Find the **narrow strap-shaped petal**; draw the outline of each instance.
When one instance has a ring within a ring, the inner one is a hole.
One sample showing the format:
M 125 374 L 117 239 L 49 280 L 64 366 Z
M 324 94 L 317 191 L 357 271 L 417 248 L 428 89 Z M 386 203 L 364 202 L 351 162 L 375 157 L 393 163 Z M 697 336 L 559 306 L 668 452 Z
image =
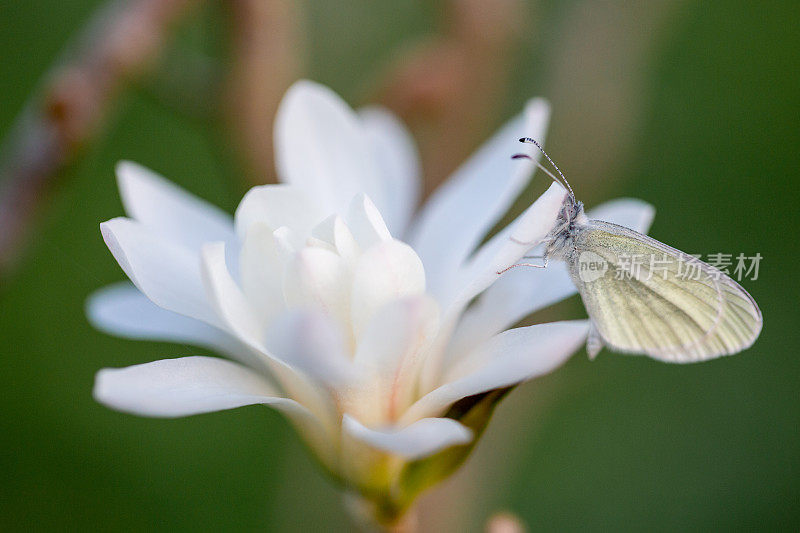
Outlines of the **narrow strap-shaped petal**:
M 477 251 L 475 255 L 459 273 L 458 282 L 450 298 L 445 298 L 450 313 L 459 313 L 465 304 L 488 287 L 500 277 L 500 272 L 519 261 L 533 246 L 545 238 L 554 226 L 566 195 L 563 188 L 555 183 L 513 222 L 493 237 Z
M 386 192 L 384 205 L 378 205 L 392 234 L 401 238 L 405 233 L 411 216 L 416 209 L 421 187 L 421 173 L 419 157 L 411 135 L 397 117 L 385 108 L 375 106 L 359 109 L 359 117 L 370 141 L 373 151 L 382 171 L 382 184 Z
M 233 226 L 231 216 L 215 206 L 189 193 L 155 173 L 135 163 L 123 161 L 118 164 L 116 169 L 118 184 L 123 204 L 128 215 L 147 227 L 158 231 L 161 237 L 192 249 L 198 249 L 204 242 L 215 241 L 234 242 Z
M 194 356 L 182 358 L 169 359 L 117 369 L 103 369 L 97 373 L 93 395 L 100 402 L 115 409 L 143 416 L 160 417 L 179 417 L 234 408 L 246 405 L 262 403 L 290 404 L 291 400 L 281 398 L 264 377 L 237 363 L 211 357 Z M 303 409 L 297 404 L 296 410 Z
M 127 282 L 123 282 L 107 286 L 93 293 L 87 301 L 86 310 L 88 318 L 94 327 L 107 333 L 131 339 L 160 341 L 189 344 L 206 348 L 244 362 L 251 361 L 251 356 L 242 343 L 228 333 L 198 320 L 183 316 L 161 308 L 154 304 L 134 286 Z
M 361 192 L 368 194 L 382 205 L 384 192 L 380 184 L 382 177 L 365 131 L 355 112 L 329 88 L 309 81 L 303 80 L 294 84 L 287 92 L 278 109 L 275 125 L 275 151 L 278 174 L 281 181 L 294 185 L 313 195 L 326 210 L 325 214 L 344 213 L 352 197 Z
M 239 364 L 221 359 L 201 356 L 173 358 L 122 368 L 107 368 L 97 372 L 93 394 L 97 401 L 116 410 L 148 417 L 171 418 L 187 416 L 258 404 L 268 405 L 284 413 L 325 463 L 330 466 L 334 465 L 335 449 L 331 443 L 331 430 L 307 408 L 294 400 L 280 395 L 263 376 Z
M 154 231 L 133 220 L 121 217 L 101 223 L 101 231 L 106 244 L 123 270 L 133 282 L 149 299 L 162 308 L 215 325 L 220 324 L 206 300 L 200 276 L 198 254 L 189 249 L 167 241 Z
M 352 416 L 345 415 L 343 420 L 344 430 L 351 436 L 379 450 L 401 456 L 408 460 L 421 459 L 451 446 L 465 444 L 471 441 L 472 433 L 469 429 L 453 419 L 443 418 L 427 418 L 416 421 L 404 427 L 393 427 L 378 429 L 366 427 Z
M 507 123 L 464 164 L 455 173 L 443 186 L 439 188 L 423 207 L 408 239 L 421 256 L 429 278 L 429 287 L 436 293 L 440 284 L 446 284 L 454 271 L 461 266 L 494 225 L 505 213 L 532 176 L 535 167 L 532 161 L 511 159 L 512 154 L 524 151 L 537 160 L 541 155 L 531 145 L 521 145 L 517 142 L 520 137 L 530 136 L 543 141 L 549 117 L 549 105 L 540 98 L 528 102 L 524 112 Z
M 458 363 L 444 372 L 443 384 L 417 401 L 401 418 L 401 422 L 407 423 L 418 418 L 441 414 L 449 405 L 462 398 L 515 384 L 550 372 L 566 361 L 583 343 L 588 332 L 589 321 L 581 320 L 540 324 L 506 331 L 487 341 Z
M 530 314 L 562 300 L 577 292 L 564 264 L 560 262 L 551 262 L 546 269 L 528 268 L 516 268 L 505 273 L 479 296 L 475 302 L 465 311 L 459 322 L 448 347 L 446 357 L 448 361 L 456 359 L 480 343 L 515 324 Z

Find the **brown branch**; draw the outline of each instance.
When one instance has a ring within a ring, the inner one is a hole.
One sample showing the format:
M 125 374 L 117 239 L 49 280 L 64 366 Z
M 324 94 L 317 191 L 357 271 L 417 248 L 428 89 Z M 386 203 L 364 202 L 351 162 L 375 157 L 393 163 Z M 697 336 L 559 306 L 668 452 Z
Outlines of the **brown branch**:
M 465 159 L 496 123 L 492 118 L 507 90 L 514 58 L 525 23 L 527 13 L 524 3 L 519 0 L 449 0 L 441 17 L 446 23 L 440 35 L 420 41 L 410 50 L 400 55 L 379 86 L 376 98 L 400 115 L 410 126 L 418 142 L 425 172 L 425 191 L 428 195 L 455 167 Z
M 138 0 L 115 3 L 102 9 L 93 19 L 81 37 L 81 44 L 73 57 L 56 68 L 45 84 L 40 96 L 22 115 L 7 141 L 0 169 L 0 277 L 9 271 L 19 254 L 19 250 L 44 197 L 60 172 L 73 158 L 82 146 L 96 135 L 102 124 L 108 107 L 123 85 L 146 71 L 162 47 L 173 23 L 199 0 Z
M 273 120 L 279 103 L 285 91 L 301 72 L 304 51 L 298 3 L 291 0 L 230 0 L 225 4 L 231 11 L 232 66 L 229 73 L 227 98 L 229 122 L 234 138 L 234 143 L 244 161 L 246 173 L 251 184 L 259 184 L 275 181 L 273 146 Z

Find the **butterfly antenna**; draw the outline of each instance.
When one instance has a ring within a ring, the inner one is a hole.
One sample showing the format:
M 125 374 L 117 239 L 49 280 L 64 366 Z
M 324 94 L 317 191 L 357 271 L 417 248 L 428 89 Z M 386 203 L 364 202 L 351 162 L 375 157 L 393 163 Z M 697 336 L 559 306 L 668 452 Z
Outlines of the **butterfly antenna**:
M 530 156 L 529 154 L 519 153 L 512 156 L 512 159 L 525 159 L 529 160 L 552 179 L 554 182 L 559 184 L 566 189 L 569 190 L 569 186 L 559 177 L 555 175 L 548 169 L 541 164 Z
M 535 139 L 528 137 L 523 137 L 519 139 L 519 142 L 535 145 L 542 153 L 557 172 L 561 177 L 563 181 L 562 185 L 565 185 L 574 201 L 575 197 L 574 193 L 565 176 L 557 166 L 539 143 Z M 548 172 L 548 173 L 552 178 L 552 174 Z

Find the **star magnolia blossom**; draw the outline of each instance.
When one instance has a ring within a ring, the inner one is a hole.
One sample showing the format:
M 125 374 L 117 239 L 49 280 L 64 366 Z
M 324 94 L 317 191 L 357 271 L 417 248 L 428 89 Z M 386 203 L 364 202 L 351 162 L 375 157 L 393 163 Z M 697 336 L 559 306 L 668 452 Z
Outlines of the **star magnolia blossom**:
M 419 491 L 452 471 L 464 458 L 487 421 L 493 405 L 509 387 L 557 368 L 583 343 L 589 326 L 585 320 L 550 323 L 505 330 L 527 315 L 576 292 L 564 267 L 557 264 L 545 269 L 515 269 L 499 278 L 497 272 L 518 261 L 527 251 L 553 228 L 565 192 L 555 183 L 515 221 L 483 244 L 484 238 L 529 181 L 534 168 L 530 161 L 509 159 L 520 136 L 544 137 L 549 111 L 543 100 L 531 100 L 522 114 L 508 123 L 414 214 L 419 190 L 419 168 L 412 142 L 400 122 L 383 109 L 369 109 L 356 113 L 327 88 L 303 80 L 290 88 L 278 112 L 275 131 L 277 168 L 281 184 L 255 187 L 246 194 L 233 218 L 138 165 L 122 162 L 116 170 L 127 218 L 116 218 L 101 224 L 103 239 L 133 284 L 109 286 L 90 297 L 88 315 L 97 328 L 126 337 L 171 341 L 207 347 L 229 359 L 197 356 L 167 359 L 120 369 L 103 369 L 97 375 L 94 393 L 97 400 L 115 409 L 146 416 L 177 417 L 264 403 L 284 412 L 328 471 L 388 517 L 399 515 Z M 589 215 L 644 231 L 652 218 L 652 208 L 637 200 L 616 200 Z

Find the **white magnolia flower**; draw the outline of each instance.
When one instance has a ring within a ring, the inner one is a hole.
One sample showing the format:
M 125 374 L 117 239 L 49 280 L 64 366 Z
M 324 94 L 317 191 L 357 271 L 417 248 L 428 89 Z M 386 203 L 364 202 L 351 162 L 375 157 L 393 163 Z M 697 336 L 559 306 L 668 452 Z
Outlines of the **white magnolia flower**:
M 183 357 L 98 372 L 94 393 L 99 401 L 116 409 L 145 416 L 176 417 L 263 403 L 283 411 L 332 475 L 371 502 L 387 520 L 399 514 L 419 491 L 455 469 L 485 425 L 496 401 L 513 385 L 557 368 L 583 343 L 589 327 L 584 319 L 508 329 L 522 318 L 575 292 L 565 268 L 555 263 L 547 269 L 515 269 L 499 278 L 497 272 L 518 261 L 534 243 L 544 238 L 553 226 L 565 192 L 555 184 L 514 222 L 484 243 L 485 237 L 532 177 L 533 163 L 509 158 L 521 136 L 544 137 L 549 113 L 546 102 L 534 99 L 451 177 L 416 213 L 420 169 L 411 140 L 401 124 L 385 110 L 369 109 L 356 113 L 327 88 L 306 81 L 294 84 L 283 101 L 275 124 L 277 171 L 282 184 L 255 187 L 245 195 L 233 218 L 138 165 L 121 162 L 116 171 L 127 215 L 101 224 L 103 239 L 133 284 L 109 286 L 90 297 L 88 315 L 97 328 L 126 337 L 180 342 L 206 347 L 229 358 Z M 636 200 L 620 200 L 603 205 L 590 215 L 645 231 L 653 215 L 651 207 Z

